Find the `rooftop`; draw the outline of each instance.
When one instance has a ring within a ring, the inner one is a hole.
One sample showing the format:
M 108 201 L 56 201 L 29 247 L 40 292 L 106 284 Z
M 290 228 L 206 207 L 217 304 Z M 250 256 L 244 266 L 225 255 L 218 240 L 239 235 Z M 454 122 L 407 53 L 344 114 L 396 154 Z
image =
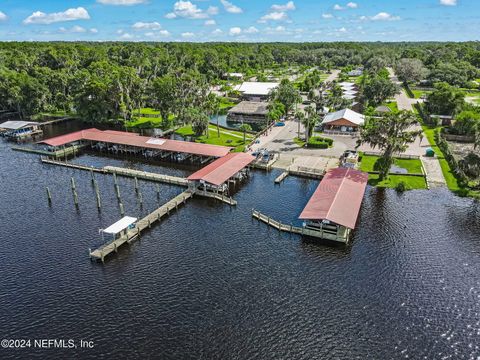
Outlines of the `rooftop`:
M 361 114 L 349 109 L 345 109 L 332 113 L 327 114 L 324 118 L 322 122 L 322 124 L 326 124 L 337 121 L 343 119 L 344 119 L 352 123 L 357 125 L 361 125 L 364 123 L 365 119 L 364 115 Z
M 232 113 L 243 114 L 256 115 L 266 115 L 268 112 L 268 103 L 264 102 L 242 101 L 227 112 Z
M 182 141 L 158 138 L 153 138 L 142 136 L 132 133 L 117 131 L 111 131 L 109 130 L 103 131 L 93 128 L 55 137 L 40 142 L 52 146 L 60 146 L 81 140 L 85 140 L 138 147 L 166 151 L 199 155 L 203 156 L 220 157 L 224 156 L 229 153 L 232 148 L 228 147 L 206 144 Z
M 272 90 L 279 86 L 279 82 L 244 82 L 235 89 L 246 95 L 254 95 L 265 96 L 269 94 L 271 90 Z
M 102 230 L 100 230 L 104 233 L 113 234 L 117 234 L 126 229 L 137 221 L 137 218 L 126 216 L 121 219 L 107 228 Z
M 301 214 L 299 218 L 307 220 L 327 220 L 336 224 L 352 229 L 354 229 L 361 206 L 368 179 L 368 174 L 360 171 L 348 168 L 337 168 L 328 171 L 322 180 Z
M 222 184 L 232 177 L 241 170 L 250 164 L 255 159 L 252 155 L 245 153 L 231 153 L 211 163 L 188 177 L 187 180 L 200 180 L 218 186 Z
M 36 122 L 18 121 L 7 121 L 1 124 L 0 123 L 0 128 L 10 130 L 16 130 L 29 126 L 35 125 L 39 125 L 40 124 Z

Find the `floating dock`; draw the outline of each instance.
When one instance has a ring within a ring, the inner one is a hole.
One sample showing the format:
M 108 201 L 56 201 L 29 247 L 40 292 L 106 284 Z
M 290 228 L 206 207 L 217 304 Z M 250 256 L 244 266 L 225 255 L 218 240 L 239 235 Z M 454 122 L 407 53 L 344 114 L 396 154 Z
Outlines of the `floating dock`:
M 280 184 L 289 174 L 289 170 L 285 171 L 276 178 L 275 181 L 276 184 Z
M 183 192 L 145 217 L 138 221 L 133 229 L 128 230 L 126 234 L 117 239 L 110 242 L 93 251 L 89 250 L 89 255 L 91 259 L 104 261 L 105 257 L 113 252 L 117 252 L 118 248 L 127 243 L 130 243 L 141 236 L 141 232 L 151 227 L 155 223 L 164 217 L 169 215 L 171 211 L 178 209 L 178 206 L 184 203 L 194 195 L 188 190 Z

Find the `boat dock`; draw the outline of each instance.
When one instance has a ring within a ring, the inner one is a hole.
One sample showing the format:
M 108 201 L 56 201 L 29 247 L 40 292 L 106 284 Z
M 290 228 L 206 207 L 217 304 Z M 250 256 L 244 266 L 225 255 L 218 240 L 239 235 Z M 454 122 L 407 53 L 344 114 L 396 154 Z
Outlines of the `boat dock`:
M 48 157 L 57 159 L 65 157 L 69 155 L 74 155 L 79 153 L 86 145 L 74 145 L 65 148 L 54 151 L 49 151 L 37 149 L 26 147 L 16 146 L 12 146 L 12 150 L 17 151 L 30 153 L 37 154 Z
M 129 229 L 126 234 L 117 239 L 105 244 L 93 251 L 89 250 L 89 255 L 92 260 L 100 260 L 103 262 L 105 257 L 113 252 L 117 252 L 118 248 L 127 243 L 130 243 L 140 237 L 142 231 L 149 229 L 152 225 L 166 216 L 170 215 L 171 211 L 178 209 L 178 206 L 184 203 L 194 195 L 188 190 L 183 192 L 137 222 L 133 229 Z
M 347 243 L 351 229 L 343 228 L 341 232 L 335 232 L 324 229 L 325 230 L 313 230 L 303 227 L 298 227 L 291 225 L 284 224 L 267 216 L 256 210 L 252 209 L 252 217 L 253 217 L 280 231 L 292 233 L 315 238 L 319 238 L 343 243 Z
M 287 170 L 285 171 L 276 178 L 275 181 L 276 184 L 280 184 L 289 174 L 289 170 Z
M 139 179 L 176 185 L 187 187 L 189 182 L 184 178 L 167 175 L 159 174 L 131 169 L 108 166 L 101 168 L 97 168 L 92 166 L 88 166 L 65 162 L 41 158 L 42 163 L 60 166 L 81 170 L 106 174 L 115 174 L 121 176 L 135 178 Z

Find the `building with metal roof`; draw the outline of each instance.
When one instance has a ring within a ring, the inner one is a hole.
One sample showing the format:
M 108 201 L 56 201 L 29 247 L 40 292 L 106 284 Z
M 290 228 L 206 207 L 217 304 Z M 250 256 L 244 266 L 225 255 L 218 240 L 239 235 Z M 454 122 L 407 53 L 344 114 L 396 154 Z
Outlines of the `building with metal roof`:
M 229 153 L 233 149 L 229 147 L 167 139 L 146 137 L 133 133 L 107 130 L 103 131 L 93 128 L 47 139 L 40 142 L 53 147 L 65 146 L 77 143 L 87 144 L 93 146 L 108 145 L 115 148 L 119 152 L 126 151 L 133 148 L 139 150 L 151 152 L 152 156 L 162 156 L 166 153 L 184 154 L 215 158 L 222 157 Z
M 234 89 L 241 93 L 243 98 L 248 100 L 255 101 L 264 99 L 268 98 L 271 91 L 275 89 L 279 86 L 279 82 L 244 82 Z
M 368 174 L 360 171 L 349 168 L 337 168 L 328 171 L 322 180 L 301 214 L 299 218 L 307 221 L 305 226 L 311 229 L 338 231 L 344 232 L 346 228 L 350 230 L 354 229 L 356 224 L 368 180 Z
M 365 116 L 352 110 L 348 109 L 345 109 L 332 113 L 327 114 L 324 118 L 321 124 L 325 131 L 329 131 L 348 132 L 352 132 L 357 131 L 359 126 L 363 125 L 365 121 Z
M 219 159 L 218 159 L 189 176 L 187 179 L 190 183 L 192 187 L 200 188 L 204 190 L 208 189 L 216 191 L 225 191 L 225 185 L 230 179 L 241 180 L 246 174 L 244 169 L 256 159 L 251 154 L 245 153 L 231 153 Z
M 36 122 L 24 121 L 7 121 L 0 124 L 0 132 L 2 136 L 18 140 L 19 139 L 31 137 L 36 135 L 40 135 L 44 132 L 40 128 L 40 123 Z

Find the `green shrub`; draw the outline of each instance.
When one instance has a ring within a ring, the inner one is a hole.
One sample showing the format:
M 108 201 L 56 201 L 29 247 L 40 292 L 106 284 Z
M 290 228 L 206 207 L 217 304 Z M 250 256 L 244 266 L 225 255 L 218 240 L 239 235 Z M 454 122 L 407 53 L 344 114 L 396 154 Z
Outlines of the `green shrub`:
M 331 147 L 333 144 L 333 140 L 329 138 L 319 137 L 320 136 L 315 136 L 310 138 L 307 144 L 308 147 L 324 149 Z
M 405 192 L 406 190 L 406 185 L 404 181 L 400 181 L 395 187 L 395 190 L 398 192 Z

